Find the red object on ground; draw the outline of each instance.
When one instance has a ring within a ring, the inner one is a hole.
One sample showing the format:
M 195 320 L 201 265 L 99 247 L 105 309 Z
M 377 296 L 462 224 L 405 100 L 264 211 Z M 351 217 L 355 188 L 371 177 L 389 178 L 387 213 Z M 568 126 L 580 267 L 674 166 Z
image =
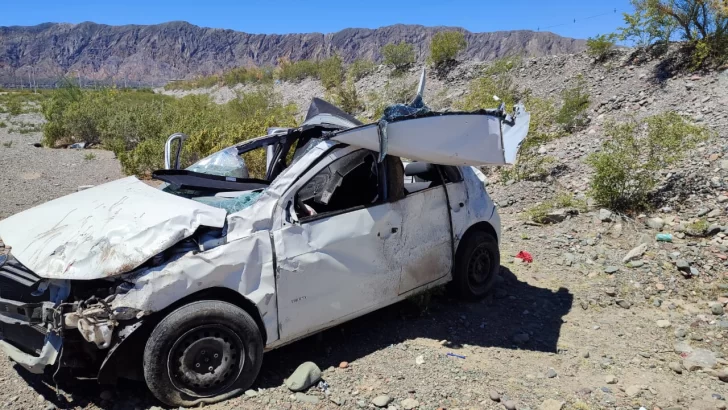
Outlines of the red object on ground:
M 531 263 L 533 262 L 533 258 L 531 254 L 528 252 L 524 251 L 520 251 L 515 257 L 523 260 L 524 262 Z

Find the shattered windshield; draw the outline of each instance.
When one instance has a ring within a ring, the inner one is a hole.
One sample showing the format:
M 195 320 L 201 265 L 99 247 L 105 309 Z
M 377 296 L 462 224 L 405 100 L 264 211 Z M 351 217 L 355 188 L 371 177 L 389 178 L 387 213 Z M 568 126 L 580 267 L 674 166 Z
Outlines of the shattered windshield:
M 190 171 L 204 174 L 231 177 L 244 179 L 249 177 L 249 171 L 243 158 L 238 155 L 238 149 L 234 147 L 230 147 L 204 158 L 187 168 Z

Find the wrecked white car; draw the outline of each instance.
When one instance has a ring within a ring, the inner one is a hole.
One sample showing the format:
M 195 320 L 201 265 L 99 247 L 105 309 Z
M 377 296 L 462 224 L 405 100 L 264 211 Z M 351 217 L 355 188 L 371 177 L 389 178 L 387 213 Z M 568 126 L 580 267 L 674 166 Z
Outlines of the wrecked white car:
M 392 115 L 378 123 L 364 125 L 327 103 L 315 100 L 302 127 L 291 129 L 272 129 L 269 135 L 228 148 L 186 169 L 178 169 L 179 148 L 175 159 L 171 148 L 182 135 L 172 137 L 167 147 L 167 169 L 154 172 L 154 178 L 165 182 L 159 190 L 131 176 L 60 198 L 0 221 L 0 347 L 12 360 L 33 372 L 68 370 L 74 376 L 95 378 L 101 383 L 113 383 L 119 378 L 144 380 L 156 398 L 174 407 L 221 401 L 244 391 L 256 380 L 265 352 L 447 282 L 464 298 L 481 298 L 491 286 L 499 267 L 500 221 L 494 205 L 484 189 L 484 177 L 473 165 L 501 165 L 513 161 L 518 145 L 528 130 L 529 115 L 519 106 L 513 116 L 501 109 L 468 113 L 435 113 L 420 109 Z M 242 158 L 257 149 L 267 152 L 266 176 L 251 177 Z

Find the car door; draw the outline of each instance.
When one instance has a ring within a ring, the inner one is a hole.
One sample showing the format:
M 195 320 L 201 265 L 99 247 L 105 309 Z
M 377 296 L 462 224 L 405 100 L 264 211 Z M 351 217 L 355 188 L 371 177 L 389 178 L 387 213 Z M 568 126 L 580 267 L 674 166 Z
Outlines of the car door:
M 404 294 L 442 278 L 451 272 L 453 260 L 451 227 L 446 194 L 439 171 L 433 166 L 431 171 L 417 177 L 405 171 L 405 179 L 408 183 L 404 183 L 405 197 L 395 203 L 396 208 L 403 218 L 401 235 L 397 237 L 397 252 L 401 266 L 399 294 Z M 412 169 L 409 163 L 406 169 Z
M 279 331 L 282 339 L 293 339 L 336 324 L 391 302 L 398 294 L 400 270 L 394 252 L 402 226 L 402 217 L 385 198 L 383 166 L 376 161 L 377 154 L 367 150 L 346 147 L 337 149 L 322 159 L 291 186 L 281 199 L 284 209 L 282 228 L 273 232 L 277 264 L 277 288 L 279 308 Z

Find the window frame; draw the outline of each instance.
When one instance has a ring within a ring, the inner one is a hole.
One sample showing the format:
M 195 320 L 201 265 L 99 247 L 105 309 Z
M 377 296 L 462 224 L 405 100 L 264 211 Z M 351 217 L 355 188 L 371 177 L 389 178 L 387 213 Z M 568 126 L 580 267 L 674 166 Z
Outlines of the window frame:
M 322 219 L 381 205 L 388 202 L 386 187 L 386 168 L 384 162 L 380 163 L 377 162 L 378 173 L 377 177 L 378 181 L 377 185 L 379 198 L 376 202 L 369 204 L 359 205 L 352 207 L 302 217 L 297 215 L 296 216 L 300 225 Z M 316 168 L 316 172 L 304 179 L 299 180 L 300 184 L 296 184 L 295 190 L 289 198 L 287 202 L 295 204 L 299 192 L 321 172 L 332 164 L 348 156 L 363 151 L 367 151 L 377 158 L 377 152 L 363 148 L 355 149 L 335 158 L 330 157 L 339 150 L 346 150 L 348 146 L 332 150 L 328 155 L 323 156 L 313 164 L 306 172 L 307 174 Z M 326 163 L 319 167 L 325 160 Z

